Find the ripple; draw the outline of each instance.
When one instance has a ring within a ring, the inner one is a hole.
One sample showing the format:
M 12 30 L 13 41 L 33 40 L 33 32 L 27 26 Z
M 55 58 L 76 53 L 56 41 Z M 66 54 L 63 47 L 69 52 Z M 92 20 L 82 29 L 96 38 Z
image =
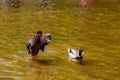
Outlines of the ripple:
M 13 64 L 13 63 L 8 61 L 7 59 L 1 58 L 0 59 L 0 63 L 1 61 L 2 65 L 9 67 L 11 67 L 20 68 L 21 66 Z
M 0 62 L 5 66 L 11 66 L 13 64 L 10 62 L 6 61 L 6 59 L 2 58 L 0 58 Z
M 47 53 L 53 53 L 57 51 L 51 50 L 46 50 Z
M 14 64 L 14 61 L 16 64 L 15 60 L 11 60 L 3 58 L 0 58 L 0 63 L 1 61 L 0 68 L 0 79 L 10 79 L 19 80 L 23 80 L 23 78 L 24 72 L 20 71 L 23 69 L 22 66 Z M 10 63 L 10 61 L 11 61 L 11 62 Z
M 74 59 L 70 57 L 68 57 L 68 60 L 71 60 L 75 62 L 81 62 L 81 60 L 79 59 Z
M 21 55 L 17 55 L 15 54 L 11 56 L 14 56 L 12 57 L 23 60 L 24 59 L 25 60 L 29 60 L 31 58 L 27 56 L 28 57 Z
M 8 73 L 12 73 L 20 75 L 24 74 L 25 73 L 21 72 L 17 71 L 19 72 L 8 69 L 5 69 L 4 71 L 3 69 L 3 72 Z
M 9 76 L 5 75 L 0 75 L 0 78 L 13 79 L 18 80 L 22 80 L 25 79 L 21 76 L 11 76 L 7 75 Z
M 19 50 L 18 53 L 25 54 L 27 53 L 23 51 L 21 51 Z
M 11 63 L 13 62 L 3 62 L 1 63 L 5 66 L 18 68 L 22 66 L 15 65 Z
M 3 65 L 8 66 L 12 66 L 11 62 L 2 62 Z
M 7 69 L 5 70 L 3 70 L 3 72 L 12 73 L 14 71 Z

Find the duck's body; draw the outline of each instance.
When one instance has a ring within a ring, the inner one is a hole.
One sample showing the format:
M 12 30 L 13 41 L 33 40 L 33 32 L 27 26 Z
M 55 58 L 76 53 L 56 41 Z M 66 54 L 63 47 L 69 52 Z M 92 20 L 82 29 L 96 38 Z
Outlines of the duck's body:
M 27 45 L 28 54 L 31 54 L 29 55 L 34 56 L 38 54 L 39 50 L 39 49 L 41 45 L 40 46 L 42 33 L 41 31 L 38 31 L 37 34 L 32 37 L 28 40 Z
M 40 50 L 44 51 L 45 47 L 45 46 L 49 44 L 51 39 L 51 35 L 49 34 L 44 35 L 46 36 L 42 36 L 42 32 L 40 31 L 38 31 L 36 35 L 35 35 L 31 38 L 28 40 L 27 45 L 28 54 L 29 54 L 34 57 L 35 56 L 38 54 L 39 50 Z
M 68 49 L 69 57 L 73 58 L 74 59 L 82 59 L 83 58 L 82 54 L 82 50 L 78 51 L 77 51 L 73 49 Z

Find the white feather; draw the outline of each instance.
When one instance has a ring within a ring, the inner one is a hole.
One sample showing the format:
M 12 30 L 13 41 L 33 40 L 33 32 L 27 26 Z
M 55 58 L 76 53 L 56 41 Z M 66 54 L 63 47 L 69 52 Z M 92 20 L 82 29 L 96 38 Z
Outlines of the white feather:
M 72 58 L 75 58 L 79 56 L 78 51 L 77 51 L 73 49 L 68 49 L 69 56 Z

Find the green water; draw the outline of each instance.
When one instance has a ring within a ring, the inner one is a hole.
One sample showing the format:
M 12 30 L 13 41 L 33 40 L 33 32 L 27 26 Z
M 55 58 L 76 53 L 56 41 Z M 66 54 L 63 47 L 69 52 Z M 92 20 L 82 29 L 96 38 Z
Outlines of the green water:
M 118 0 L 111 1 L 109 2 L 100 0 L 99 2 L 96 2 L 96 4 L 91 10 L 85 9 L 80 6 L 78 6 L 77 0 L 73 1 L 73 5 L 71 0 L 65 2 L 58 0 L 58 2 L 56 1 L 55 0 L 56 4 L 53 10 L 41 10 L 37 9 L 33 10 L 29 9 L 25 9 L 21 8 L 17 10 L 5 10 L 1 9 L 0 12 L 0 80 L 119 80 L 120 78 L 120 17 L 120 9 L 119 11 L 120 5 L 120 1 Z M 47 45 L 44 53 L 40 51 L 38 56 L 36 59 L 32 60 L 30 56 L 27 54 L 26 45 L 27 40 L 36 33 L 37 30 L 42 30 L 44 34 L 49 33 L 52 35 L 52 39 L 51 44 Z M 82 63 L 78 61 L 77 62 L 69 59 L 67 49 L 69 48 L 73 48 L 77 50 L 82 49 L 83 49 L 84 53 L 84 57 Z

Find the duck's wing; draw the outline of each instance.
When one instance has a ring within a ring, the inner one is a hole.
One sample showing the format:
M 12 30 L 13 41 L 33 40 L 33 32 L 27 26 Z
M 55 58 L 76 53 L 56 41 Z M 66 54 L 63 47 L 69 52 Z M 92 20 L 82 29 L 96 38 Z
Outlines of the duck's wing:
M 73 49 L 68 49 L 68 51 L 69 53 L 76 54 L 76 51 Z
M 40 50 L 44 51 L 45 47 L 45 45 L 41 45 Z
M 76 54 L 78 54 L 76 50 L 72 49 L 68 49 L 69 55 L 71 58 L 75 58 L 79 55 Z

